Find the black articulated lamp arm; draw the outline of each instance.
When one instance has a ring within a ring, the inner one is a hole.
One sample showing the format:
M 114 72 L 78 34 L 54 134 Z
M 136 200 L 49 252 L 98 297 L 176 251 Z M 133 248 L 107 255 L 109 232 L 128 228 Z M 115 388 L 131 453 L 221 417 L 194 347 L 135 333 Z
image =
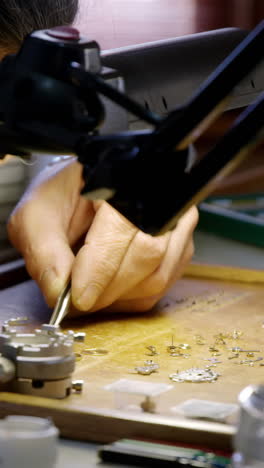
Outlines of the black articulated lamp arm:
M 0 66 L 0 155 L 9 153 L 27 157 L 32 151 L 52 154 L 75 154 L 84 167 L 85 191 L 91 197 L 104 198 L 140 228 L 155 235 L 174 226 L 179 216 L 194 202 L 199 202 L 209 193 L 212 181 L 238 163 L 260 139 L 264 124 L 263 97 L 251 105 L 218 144 L 198 163 L 189 168 L 189 147 L 216 116 L 224 110 L 225 103 L 235 86 L 263 59 L 264 43 L 264 21 L 248 35 L 198 89 L 185 105 L 171 112 L 164 118 L 151 112 L 105 81 L 100 59 L 100 52 L 98 43 L 81 38 L 77 29 L 62 27 L 36 32 L 27 37 L 18 54 L 5 57 Z M 109 134 L 100 134 L 100 128 L 105 119 L 105 99 L 109 100 L 152 126 L 150 130 L 121 132 Z

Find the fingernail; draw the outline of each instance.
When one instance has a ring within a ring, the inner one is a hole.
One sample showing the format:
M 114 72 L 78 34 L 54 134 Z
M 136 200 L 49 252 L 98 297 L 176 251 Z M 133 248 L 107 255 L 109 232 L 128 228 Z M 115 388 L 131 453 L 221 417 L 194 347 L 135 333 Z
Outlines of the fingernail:
M 87 287 L 76 301 L 74 301 L 77 308 L 81 310 L 87 310 L 87 311 L 92 308 L 92 307 L 95 303 L 98 297 L 98 290 L 96 287 L 92 286 L 87 286 Z
M 54 268 L 51 267 L 44 270 L 41 275 L 39 279 L 39 284 L 42 290 L 43 291 L 48 302 L 54 302 L 54 298 L 56 298 L 60 293 L 64 285 L 63 278 L 59 277 L 56 272 Z
M 58 276 L 53 267 L 51 267 L 45 269 L 40 276 L 39 281 L 42 285 L 46 285 L 50 288 L 54 289 L 54 287 L 57 288 L 57 284 L 61 282 L 60 278 Z

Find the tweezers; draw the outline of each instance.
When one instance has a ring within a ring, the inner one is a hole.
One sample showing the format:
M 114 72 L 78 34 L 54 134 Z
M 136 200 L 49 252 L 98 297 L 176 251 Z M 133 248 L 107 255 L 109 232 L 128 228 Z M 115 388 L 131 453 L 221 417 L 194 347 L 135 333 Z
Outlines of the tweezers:
M 57 300 L 56 304 L 49 322 L 50 325 L 60 325 L 61 322 L 66 315 L 67 315 L 71 301 L 71 281 L 69 280 L 66 285 L 63 289 Z

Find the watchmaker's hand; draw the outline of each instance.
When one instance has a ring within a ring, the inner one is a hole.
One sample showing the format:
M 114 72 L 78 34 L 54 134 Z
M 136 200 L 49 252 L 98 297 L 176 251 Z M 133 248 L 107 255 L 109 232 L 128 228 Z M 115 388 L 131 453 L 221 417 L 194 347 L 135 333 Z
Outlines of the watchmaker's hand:
M 72 280 L 72 299 L 78 313 L 92 312 L 105 308 L 117 311 L 144 311 L 149 309 L 163 296 L 165 292 L 182 273 L 193 253 L 192 235 L 198 219 L 197 210 L 193 207 L 181 218 L 174 230 L 161 236 L 153 237 L 140 231 L 106 202 L 98 201 L 89 201 L 80 195 L 82 184 L 82 167 L 76 160 L 49 167 L 40 173 L 27 190 L 10 218 L 8 229 L 11 241 L 25 258 L 27 268 L 32 277 L 37 281 L 49 305 L 54 306 L 56 299 L 71 274 Z M 75 258 L 72 248 L 80 238 L 85 235 L 84 243 Z

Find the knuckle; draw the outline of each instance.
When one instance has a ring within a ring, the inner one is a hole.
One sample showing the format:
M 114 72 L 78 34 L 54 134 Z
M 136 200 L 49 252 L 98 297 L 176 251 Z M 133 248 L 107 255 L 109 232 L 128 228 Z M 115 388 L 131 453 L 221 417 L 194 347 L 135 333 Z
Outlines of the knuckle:
M 159 241 L 162 240 L 157 238 L 153 243 L 151 247 L 151 255 L 153 259 L 157 262 L 160 262 L 164 256 L 165 252 L 164 243 Z
M 190 209 L 192 210 L 193 222 L 194 226 L 196 226 L 199 220 L 199 212 L 196 206 L 194 206 Z
M 151 282 L 151 288 L 152 294 L 158 295 L 162 295 L 165 291 L 167 287 L 169 281 L 168 272 L 164 269 L 160 268 L 152 275 Z
M 136 236 L 134 240 L 136 250 L 140 253 L 139 257 L 142 263 L 147 264 L 155 268 L 159 265 L 163 257 L 165 252 L 164 245 L 160 238 L 153 238 L 152 236 L 139 231 Z
M 198 210 L 196 206 L 192 206 L 179 220 L 178 224 L 176 227 L 182 226 L 184 228 L 188 230 L 186 231 L 192 232 L 195 228 L 198 222 L 199 218 L 199 214 Z
M 87 243 L 81 247 L 78 253 L 78 258 L 81 263 L 83 268 L 85 268 L 89 265 L 91 254 L 96 253 L 96 258 L 94 259 L 93 266 L 94 275 L 96 275 L 96 278 L 99 278 L 99 284 L 102 280 L 107 281 L 108 277 L 110 280 L 116 272 L 119 266 L 119 262 L 117 261 L 118 247 L 117 245 L 111 253 L 111 255 L 105 255 L 105 245 L 97 245 L 93 246 Z M 78 269 L 79 264 L 75 265 Z
M 110 224 L 111 222 L 112 228 L 116 229 L 121 232 L 127 233 L 131 233 L 131 232 L 135 233 L 137 229 L 133 224 L 118 211 L 107 202 L 102 200 L 94 201 L 94 206 L 95 212 L 99 215 L 101 219 L 107 219 Z
M 87 290 L 92 292 L 93 295 L 99 297 L 103 293 L 105 289 L 105 285 L 103 281 L 100 281 L 100 278 L 96 278 L 92 280 L 88 283 Z

